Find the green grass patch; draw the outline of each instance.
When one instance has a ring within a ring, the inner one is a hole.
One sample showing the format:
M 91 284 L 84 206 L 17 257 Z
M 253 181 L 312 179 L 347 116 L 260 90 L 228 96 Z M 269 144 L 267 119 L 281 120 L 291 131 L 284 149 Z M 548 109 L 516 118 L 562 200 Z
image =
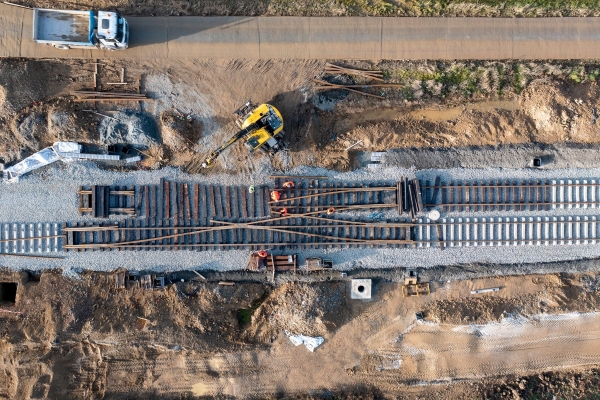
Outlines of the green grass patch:
M 400 9 L 394 3 L 384 0 L 337 0 L 337 2 L 345 8 L 349 15 L 363 15 L 386 16 L 396 15 Z
M 514 66 L 513 77 L 513 87 L 516 94 L 520 94 L 521 93 L 523 89 L 522 80 L 523 78 L 522 73 L 522 69 L 523 69 L 521 64 L 517 64 Z
M 254 313 L 267 298 L 268 298 L 269 294 L 266 290 L 258 299 L 254 300 L 249 308 L 241 308 L 237 310 L 237 316 L 238 322 L 240 326 L 244 326 L 248 325 L 251 321 L 252 316 Z

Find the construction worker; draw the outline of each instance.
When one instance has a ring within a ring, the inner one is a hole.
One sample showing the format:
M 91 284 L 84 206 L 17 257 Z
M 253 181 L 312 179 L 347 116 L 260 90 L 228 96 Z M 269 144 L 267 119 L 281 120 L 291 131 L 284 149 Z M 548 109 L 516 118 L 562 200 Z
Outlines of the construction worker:
M 249 190 L 249 194 L 250 192 L 251 194 L 255 192 L 255 188 L 254 185 L 251 185 L 248 190 Z
M 281 193 L 279 191 L 275 191 L 275 190 L 271 192 L 271 199 L 275 202 L 279 202 L 281 197 Z
M 327 211 L 327 215 L 331 215 L 334 214 L 335 210 L 333 207 L 329 208 Z
M 280 210 L 280 214 L 283 216 L 285 216 L 289 213 L 288 212 L 287 208 L 283 208 Z
M 292 188 L 296 187 L 295 186 L 294 182 L 291 181 L 287 181 L 283 183 L 283 188 L 288 188 L 286 189 Z
M 266 258 L 268 254 L 267 253 L 265 250 L 262 250 L 258 251 L 257 255 L 261 258 Z

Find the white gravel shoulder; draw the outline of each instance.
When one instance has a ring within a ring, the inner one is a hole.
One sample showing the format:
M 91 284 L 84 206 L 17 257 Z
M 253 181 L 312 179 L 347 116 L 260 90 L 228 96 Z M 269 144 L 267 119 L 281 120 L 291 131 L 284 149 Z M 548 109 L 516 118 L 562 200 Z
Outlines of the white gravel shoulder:
M 98 184 L 123 185 L 158 184 L 161 178 L 189 182 L 225 185 L 272 184 L 267 176 L 282 173 L 272 170 L 267 162 L 260 164 L 258 169 L 251 173 L 232 175 L 188 175 L 173 167 L 155 171 L 114 172 L 101 170 L 92 162 L 79 162 L 67 165 L 58 164 L 24 177 L 21 182 L 14 184 L 3 184 L 0 189 L 0 222 L 60 222 L 93 219 L 80 216 L 77 210 L 77 188 L 82 185 Z M 293 251 L 301 254 L 301 264 L 304 256 L 324 256 L 333 260 L 337 268 L 344 270 L 356 268 L 429 267 L 462 263 L 531 263 L 572 260 L 600 257 L 600 246 L 588 245 L 535 246 L 448 248 L 444 250 L 437 248 L 411 249 L 362 249 Z M 190 251 L 165 252 L 139 251 L 64 253 L 65 259 L 37 259 L 0 256 L 3 265 L 12 269 L 31 269 L 62 268 L 66 274 L 73 274 L 82 269 L 109 271 L 122 267 L 132 270 L 174 271 L 188 269 L 235 270 L 245 269 L 248 259 L 247 250 L 194 252 Z M 600 176 L 600 169 L 528 170 L 488 169 L 469 170 L 465 169 L 431 170 L 415 171 L 411 169 L 387 168 L 339 173 L 323 169 L 302 167 L 286 172 L 286 174 L 325 175 L 333 180 L 356 181 L 388 181 L 406 177 L 434 180 L 437 175 L 447 179 L 585 179 Z M 512 216 L 517 214 L 504 211 L 503 216 Z M 394 217 L 393 212 L 386 212 L 385 217 Z M 565 209 L 556 212 L 566 214 Z

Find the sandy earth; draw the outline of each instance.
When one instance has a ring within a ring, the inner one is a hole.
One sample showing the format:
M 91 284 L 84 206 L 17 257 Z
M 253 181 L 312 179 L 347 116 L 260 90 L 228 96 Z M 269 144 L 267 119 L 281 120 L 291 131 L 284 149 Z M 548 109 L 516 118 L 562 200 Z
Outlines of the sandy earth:
M 552 367 L 578 367 L 598 362 L 596 352 L 600 322 L 598 311 L 598 273 L 494 277 L 454 282 L 434 282 L 431 296 L 403 299 L 399 284 L 375 281 L 372 301 L 364 302 L 348 299 L 348 281 L 287 284 L 277 288 L 246 282 L 228 288 L 209 281 L 179 283 L 163 291 L 114 290 L 112 274 L 85 274 L 77 281 L 48 271 L 32 281 L 25 273 L 2 273 L 0 281 L 19 282 L 16 304 L 3 303 L 0 373 L 0 395 L 13 399 L 42 398 L 128 398 L 132 395 L 172 398 L 189 395 L 203 396 L 270 397 L 279 393 L 298 394 L 325 390 L 369 393 L 372 387 L 385 396 L 426 393 L 432 388 L 412 386 L 419 381 L 448 382 L 506 374 L 524 374 Z M 312 354 L 302 346 L 294 347 L 283 332 L 323 335 L 326 342 Z M 253 302 L 257 307 L 250 322 L 241 326 L 236 317 L 237 309 L 249 307 Z M 501 291 L 471 296 L 470 290 L 501 286 Z M 425 312 L 425 323 L 415 323 L 415 311 Z M 588 313 L 569 313 L 574 308 Z M 499 359 L 493 354 L 511 354 Z
M 513 399 L 530 389 L 522 380 L 474 381 L 474 386 L 410 386 L 417 380 L 445 382 L 508 373 L 528 374 L 547 367 L 596 365 L 598 295 L 598 274 L 502 277 L 435 283 L 431 296 L 403 300 L 397 283 L 376 280 L 374 300 L 366 303 L 349 301 L 346 281 L 275 285 L 245 283 L 231 287 L 195 282 L 178 283 L 162 291 L 116 291 L 109 275 L 85 274 L 78 280 L 47 271 L 37 283 L 23 274 L 3 272 L 0 281 L 20 282 L 16 304 L 0 306 L 0 395 L 9 398 L 103 398 L 210 396 L 264 397 L 331 390 L 349 398 L 362 395 L 421 396 L 436 398 L 481 397 L 491 391 Z M 212 61 L 123 63 L 103 60 L 99 77 L 103 90 L 118 80 L 121 68 L 126 67 L 126 91 L 144 91 L 156 101 L 143 104 L 99 105 L 72 102 L 67 91 L 91 87 L 93 65 L 80 61 L 32 60 L 0 60 L 0 153 L 8 165 L 59 139 L 100 143 L 100 117 L 83 109 L 109 115 L 124 108 L 150 116 L 156 125 L 160 140 L 152 159 L 134 168 L 154 168 L 170 164 L 197 173 L 202 157 L 236 131 L 232 111 L 248 99 L 272 103 L 284 113 L 289 151 L 271 161 L 281 169 L 304 165 L 352 170 L 354 154 L 344 149 L 362 139 L 356 150 L 464 148 L 486 145 L 592 145 L 600 142 L 597 130 L 598 87 L 595 82 L 576 83 L 563 76 L 532 75 L 519 96 L 507 89 L 502 96 L 478 94 L 467 98 L 451 90 L 444 98 L 432 92 L 415 99 L 423 80 L 410 95 L 391 90 L 384 101 L 336 92 L 315 95 L 309 79 L 321 72 L 324 64 L 314 61 Z M 252 172 L 264 161 L 259 155 L 250 156 L 239 143 L 222 156 L 215 171 Z M 286 330 L 325 337 L 325 344 L 314 353 L 292 345 L 282 332 Z M 593 313 L 574 318 L 566 325 L 572 337 L 567 346 L 552 324 L 534 316 L 572 313 Z M 500 341 L 485 341 L 511 324 L 519 324 L 521 332 Z M 257 308 L 249 324 L 239 325 L 236 312 L 255 304 Z M 499 292 L 471 297 L 471 288 L 502 287 Z M 514 349 L 503 365 L 488 355 L 502 353 Z M 538 363 L 527 364 L 528 351 L 546 357 Z M 425 311 L 426 324 L 414 324 L 414 312 Z M 530 351 L 528 337 L 541 338 Z
M 509 91 L 500 100 L 479 95 L 468 100 L 452 92 L 443 100 L 434 93 L 408 101 L 401 92 L 390 92 L 388 98 L 382 101 L 354 94 L 346 95 L 335 91 L 314 93 L 310 79 L 322 71 L 323 63 L 316 61 L 235 61 L 130 62 L 102 61 L 99 78 L 101 90 L 116 90 L 107 83 L 118 81 L 121 68 L 125 66 L 128 85 L 117 90 L 136 91 L 140 88 L 156 101 L 143 104 L 98 104 L 93 111 L 106 115 L 123 108 L 149 115 L 156 123 L 162 145 L 146 164 L 153 168 L 168 164 L 181 167 L 192 173 L 201 172 L 201 159 L 236 132 L 232 111 L 248 99 L 274 104 L 283 114 L 289 151 L 275 157 L 272 162 L 275 167 L 285 169 L 305 165 L 347 170 L 356 167 L 354 155 L 358 151 L 380 151 L 396 148 L 459 148 L 471 146 L 568 143 L 573 144 L 594 144 L 600 142 L 595 123 L 598 106 L 598 88 L 595 82 L 577 83 L 551 78 L 533 79 L 519 97 Z M 99 125 L 103 117 L 89 112 L 91 104 L 70 102 L 69 90 L 90 89 L 94 65 L 80 61 L 39 61 L 1 60 L 0 65 L 0 134 L 2 138 L 1 154 L 6 163 L 14 162 L 57 140 L 75 140 L 100 143 Z M 258 154 L 250 157 L 242 143 L 237 143 L 221 156 L 216 170 L 252 172 L 262 159 Z M 344 150 L 359 141 L 350 151 Z

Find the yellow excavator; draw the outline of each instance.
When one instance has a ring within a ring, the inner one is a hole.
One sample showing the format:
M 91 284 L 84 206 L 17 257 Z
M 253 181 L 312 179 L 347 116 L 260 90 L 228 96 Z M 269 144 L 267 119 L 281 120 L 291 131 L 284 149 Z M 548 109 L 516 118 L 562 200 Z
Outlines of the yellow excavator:
M 209 155 L 202 164 L 203 169 L 211 167 L 222 152 L 242 138 L 249 148 L 251 152 L 258 150 L 271 155 L 285 148 L 283 140 L 283 119 L 279 111 L 271 105 L 265 104 L 255 105 L 249 100 L 244 105 L 234 112 L 239 118 L 237 122 L 241 129 L 225 143 Z

